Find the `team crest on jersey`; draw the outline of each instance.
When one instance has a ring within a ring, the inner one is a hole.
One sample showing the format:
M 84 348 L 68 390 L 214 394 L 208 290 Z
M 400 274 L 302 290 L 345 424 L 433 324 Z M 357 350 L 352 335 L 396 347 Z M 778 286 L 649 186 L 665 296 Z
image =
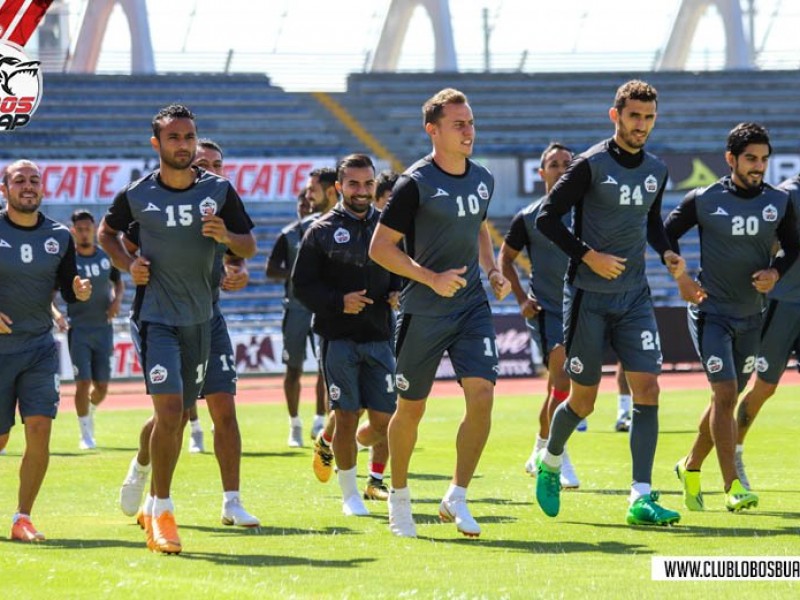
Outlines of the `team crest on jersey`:
M 581 361 L 578 357 L 572 357 L 569 362 L 569 370 L 576 374 L 580 374 L 584 371 L 584 366 Z
M 160 364 L 156 364 L 149 372 L 149 379 L 152 384 L 158 384 L 162 383 L 166 381 L 168 377 L 168 370 Z
M 398 389 L 402 391 L 406 391 L 409 389 L 410 385 L 409 381 L 405 378 L 403 374 L 396 374 L 395 379 L 395 384 Z
M 102 268 L 106 270 L 110 269 L 111 263 L 110 265 L 110 261 L 106 258 L 103 258 L 100 263 Z
M 769 222 L 773 222 L 777 220 L 778 216 L 778 210 L 774 205 L 770 204 L 763 209 L 762 214 L 764 221 Z
M 645 190 L 650 193 L 655 193 L 658 188 L 658 182 L 655 176 L 651 174 L 645 179 L 644 184 Z
M 721 358 L 712 355 L 708 359 L 706 363 L 706 368 L 709 373 L 716 373 L 720 372 L 723 368 L 723 362 Z
M 767 360 L 763 356 L 759 356 L 756 361 L 756 368 L 757 372 L 761 373 L 765 373 L 769 368 L 769 364 Z
M 49 254 L 57 254 L 60 249 L 60 244 L 55 238 L 51 237 L 45 241 L 44 246 L 45 251 Z
M 488 186 L 482 181 L 477 188 L 477 193 L 480 198 L 484 200 L 489 200 L 489 193 Z
M 216 214 L 217 210 L 217 203 L 212 197 L 207 197 L 200 202 L 199 206 L 200 214 L 204 216 Z
M 341 389 L 334 384 L 329 385 L 329 396 L 331 400 L 336 401 L 340 400 L 341 394 Z
M 335 231 L 334 236 L 334 241 L 338 244 L 342 244 L 346 243 L 350 241 L 350 232 L 345 229 L 340 227 Z

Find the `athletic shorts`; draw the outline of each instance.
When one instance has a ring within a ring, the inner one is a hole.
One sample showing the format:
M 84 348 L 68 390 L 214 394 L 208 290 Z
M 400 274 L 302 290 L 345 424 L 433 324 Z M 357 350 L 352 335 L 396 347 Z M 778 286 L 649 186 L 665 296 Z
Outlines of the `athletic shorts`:
M 30 416 L 44 416 L 52 419 L 56 417 L 59 401 L 59 361 L 57 347 L 54 342 L 39 347 L 17 353 L 0 355 L 0 435 L 8 432 L 15 423 L 15 414 L 18 406 L 23 421 Z
M 401 314 L 398 319 L 396 388 L 403 399 L 414 400 L 426 399 L 429 394 L 442 356 L 447 352 L 459 382 L 466 377 L 479 377 L 495 383 L 499 369 L 495 333 L 489 303 L 481 303 L 463 311 L 442 316 L 430 316 L 414 314 Z
M 394 384 L 395 358 L 389 341 L 382 341 L 358 343 L 351 340 L 321 340 L 321 361 L 332 410 L 358 411 L 363 408 L 393 414 L 396 407 L 396 393 Z
M 83 381 L 90 380 L 98 382 L 109 382 L 111 374 L 111 363 L 113 356 L 113 328 L 111 324 L 94 327 L 82 327 L 70 328 L 67 334 L 69 351 L 76 381 Z
M 564 344 L 563 317 L 563 313 L 550 311 L 542 309 L 533 319 L 526 319 L 526 324 L 529 330 L 531 338 L 539 345 L 540 352 L 543 358 L 546 367 L 549 362 L 549 355 L 555 347 Z
M 768 383 L 773 384 L 778 383 L 784 371 L 788 360 L 793 350 L 800 356 L 800 303 L 789 302 L 777 300 L 770 300 L 765 314 L 756 366 L 759 378 Z
M 236 394 L 237 375 L 234 354 L 226 322 L 222 314 L 216 313 L 211 320 L 211 332 L 210 351 L 204 384 L 200 397 L 217 393 Z
M 312 332 L 312 319 L 313 313 L 304 310 L 289 308 L 285 310 L 282 323 L 283 343 L 282 359 L 284 364 L 295 369 L 302 369 L 306 356 L 307 344 L 309 340 L 316 354 L 316 349 L 314 336 Z
M 690 305 L 687 312 L 690 335 L 710 383 L 736 380 L 739 393 L 743 391 L 754 369 L 760 342 L 763 315 L 759 314 L 741 318 L 703 312 L 698 306 Z
M 184 410 L 193 407 L 203 385 L 210 351 L 210 321 L 188 326 L 173 326 L 149 322 L 136 322 L 131 319 L 131 330 L 132 338 L 139 354 L 145 377 L 146 390 L 149 395 L 178 394 L 182 396 Z
M 662 358 L 659 335 L 651 297 L 647 287 L 632 291 L 610 294 L 583 290 L 566 284 L 564 299 L 564 334 L 567 357 L 565 369 L 570 378 L 582 386 L 593 386 L 599 383 L 602 373 L 603 356 L 606 343 L 610 343 L 626 371 L 659 374 L 661 370 Z

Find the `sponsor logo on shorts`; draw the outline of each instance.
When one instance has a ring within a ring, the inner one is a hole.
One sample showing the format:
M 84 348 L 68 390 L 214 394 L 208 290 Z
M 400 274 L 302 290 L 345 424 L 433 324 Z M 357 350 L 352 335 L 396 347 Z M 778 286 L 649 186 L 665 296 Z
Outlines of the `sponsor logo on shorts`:
M 51 237 L 45 241 L 44 246 L 45 251 L 49 254 L 57 254 L 60 249 L 60 244 L 55 238 Z
M 395 379 L 395 384 L 397 388 L 402 391 L 407 391 L 410 386 L 410 382 L 406 379 L 402 373 L 400 374 L 396 374 Z
M 207 197 L 199 203 L 199 208 L 201 215 L 212 215 L 216 214 L 217 210 L 217 203 L 212 197 Z
M 341 394 L 341 389 L 334 384 L 329 385 L 329 396 L 331 400 L 336 401 L 340 400 Z
M 335 231 L 334 236 L 334 241 L 338 244 L 342 244 L 346 243 L 350 241 L 350 235 L 349 231 L 343 228 L 339 228 Z
M 584 366 L 581 360 L 577 357 L 572 357 L 569 362 L 569 370 L 576 374 L 580 374 L 584 371 Z
M 723 368 L 723 360 L 720 358 L 712 355 L 708 359 L 706 363 L 706 368 L 709 373 L 716 373 L 720 372 Z
M 766 372 L 769 368 L 769 364 L 767 360 L 763 356 L 759 356 L 756 360 L 756 368 L 757 372 L 762 373 Z
M 161 365 L 157 364 L 149 372 L 149 379 L 152 384 L 158 384 L 162 383 L 166 381 L 168 377 L 168 370 Z
M 658 182 L 655 176 L 651 174 L 645 179 L 644 184 L 645 190 L 650 193 L 656 193 L 658 186 Z
M 488 187 L 483 181 L 478 185 L 477 192 L 479 197 L 484 200 L 489 200 L 489 192 Z

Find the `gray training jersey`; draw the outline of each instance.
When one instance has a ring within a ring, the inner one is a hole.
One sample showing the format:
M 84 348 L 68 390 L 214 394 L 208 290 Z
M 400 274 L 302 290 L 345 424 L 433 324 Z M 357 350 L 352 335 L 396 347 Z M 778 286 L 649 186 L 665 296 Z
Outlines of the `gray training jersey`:
M 773 290 L 768 296 L 771 299 L 796 303 L 800 303 L 800 266 L 796 261 L 776 284 Z M 795 215 L 800 215 L 800 174 L 781 183 L 778 188 L 789 193 L 791 201 L 793 204 Z M 800 218 L 797 223 L 800 225 Z
M 400 177 L 380 218 L 382 224 L 404 234 L 406 253 L 424 267 L 438 273 L 467 266 L 466 273 L 460 276 L 467 280 L 467 285 L 450 298 L 441 297 L 426 285 L 409 280 L 402 291 L 401 309 L 404 313 L 436 316 L 457 313 L 487 301 L 481 281 L 478 257 L 478 235 L 486 217 L 494 186 L 493 176 L 486 168 L 471 160 L 467 160 L 467 169 L 463 175 L 455 176 L 442 171 L 429 155 L 415 163 Z
M 95 247 L 95 252 L 89 257 L 76 252 L 76 263 L 79 275 L 83 278 L 90 279 L 92 286 L 92 296 L 85 302 L 74 303 L 66 306 L 71 328 L 104 326 L 108 324 L 107 312 L 112 300 L 112 282 L 118 281 L 120 276 L 119 271 L 113 267 L 107 254 L 100 247 Z
M 186 326 L 208 321 L 212 315 L 214 267 L 218 243 L 213 239 L 202 235 L 202 215 L 215 214 L 223 219 L 228 230 L 234 233 L 248 233 L 253 226 L 235 190 L 227 180 L 200 169 L 193 185 L 183 190 L 171 189 L 162 183 L 157 171 L 129 185 L 116 197 L 105 218 L 107 225 L 118 231 L 127 231 L 132 222 L 138 222 L 140 254 L 150 261 L 150 279 L 147 285 L 137 287 L 133 310 L 133 318 L 140 321 L 153 322 L 173 326 Z
M 30 227 L 21 227 L 11 222 L 4 211 L 0 216 L 0 310 L 12 320 L 10 334 L 0 335 L 0 355 L 22 352 L 53 342 L 52 331 L 53 322 L 50 308 L 54 290 L 60 285 L 64 299 L 70 302 L 75 301 L 71 288 L 71 281 L 75 274 L 74 245 L 69 229 L 63 225 L 41 214 L 37 225 Z

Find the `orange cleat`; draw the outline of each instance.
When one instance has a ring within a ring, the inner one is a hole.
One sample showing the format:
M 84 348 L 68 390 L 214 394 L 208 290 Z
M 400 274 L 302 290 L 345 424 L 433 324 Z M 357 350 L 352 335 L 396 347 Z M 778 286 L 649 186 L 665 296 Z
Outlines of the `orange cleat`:
M 36 529 L 28 517 L 19 517 L 15 523 L 12 526 L 10 538 L 13 540 L 25 542 L 40 542 L 45 540 L 44 534 L 36 530 Z
M 178 554 L 182 551 L 182 547 L 173 513 L 169 511 L 165 511 L 158 517 L 152 517 L 152 551 L 168 554 Z

